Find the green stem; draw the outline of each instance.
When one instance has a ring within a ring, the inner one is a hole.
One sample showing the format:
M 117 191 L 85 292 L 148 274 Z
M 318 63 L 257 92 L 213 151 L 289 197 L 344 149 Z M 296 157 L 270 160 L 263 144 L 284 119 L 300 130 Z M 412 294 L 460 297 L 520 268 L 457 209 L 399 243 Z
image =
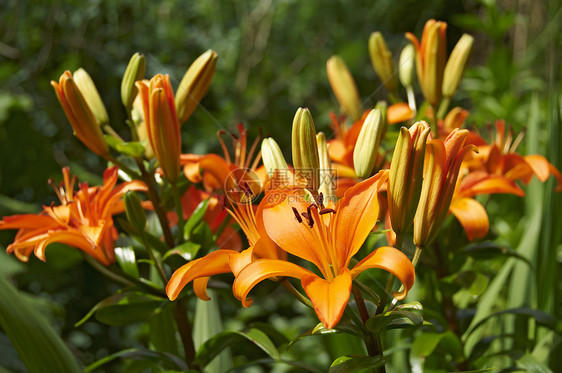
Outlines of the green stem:
M 138 173 L 134 171 L 122 162 L 117 159 L 110 154 L 109 154 L 106 159 L 114 164 L 118 166 L 118 168 L 128 174 L 131 178 L 136 179 L 139 177 Z
M 395 276 L 390 273 L 388 277 L 387 283 L 385 289 L 385 291 L 381 298 L 381 300 L 376 310 L 376 314 L 379 314 L 383 312 L 390 297 L 389 296 L 395 281 Z M 404 235 L 401 231 L 395 235 L 396 237 L 395 248 L 402 251 L 402 247 L 403 243 Z
M 446 97 L 445 96 L 442 100 L 440 107 L 439 105 L 439 110 L 437 111 L 437 115 L 436 119 L 442 119 L 444 118 L 446 114 L 451 101 L 450 98 Z
M 165 240 L 169 248 L 173 248 L 175 244 L 172 233 L 171 232 L 170 225 L 165 212 L 162 208 L 160 199 L 158 195 L 154 181 L 153 176 L 149 174 L 143 164 L 142 160 L 137 159 L 137 163 L 142 175 L 143 180 L 147 186 L 147 195 L 153 204 L 154 210 L 156 214 L 161 225 Z
M 431 130 L 434 136 L 434 138 L 437 138 L 438 137 L 437 118 L 437 105 L 431 105 L 433 114 L 433 117 L 431 121 L 430 122 Z
M 415 113 L 417 112 L 417 108 L 416 104 L 414 91 L 412 86 L 408 86 L 410 87 L 406 87 L 408 102 L 410 109 Z
M 300 302 L 305 305 L 311 308 L 314 308 L 313 305 L 309 299 L 301 293 L 285 278 L 284 279 L 280 281 L 283 286 Z
M 200 367 L 199 367 L 193 363 L 195 358 L 195 349 L 194 342 L 192 336 L 192 328 L 190 322 L 188 318 L 187 311 L 184 305 L 181 300 L 178 300 L 175 305 L 173 310 L 174 318 L 176 322 L 182 343 L 184 348 L 185 358 L 188 368 L 197 370 L 198 371 L 202 371 Z
M 366 332 L 363 339 L 369 356 L 380 356 L 384 358 L 379 333 L 374 334 L 365 328 Z M 365 326 L 368 320 L 370 316 L 363 297 L 362 293 L 356 285 L 352 285 L 352 292 L 356 302 L 363 324 Z M 380 373 L 385 373 L 385 367 L 383 366 L 375 370 Z
M 178 226 L 179 230 L 178 239 L 178 244 L 183 243 L 184 239 L 184 233 L 183 231 L 185 223 L 185 220 L 183 216 L 183 211 L 179 189 L 177 186 L 177 182 L 173 182 L 171 185 L 176 211 L 178 218 Z
M 149 243 L 144 232 L 141 232 L 141 236 L 146 250 L 150 258 L 153 262 L 156 268 L 160 278 L 162 281 L 163 285 L 166 285 L 168 283 L 168 279 L 162 266 L 160 261 L 156 256 Z

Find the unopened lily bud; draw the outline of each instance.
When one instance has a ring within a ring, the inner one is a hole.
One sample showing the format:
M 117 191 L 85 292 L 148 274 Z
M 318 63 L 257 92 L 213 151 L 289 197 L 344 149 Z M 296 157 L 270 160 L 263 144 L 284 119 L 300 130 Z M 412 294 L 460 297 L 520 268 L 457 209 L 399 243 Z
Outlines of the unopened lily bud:
M 99 125 L 102 126 L 109 122 L 106 109 L 95 85 L 89 74 L 84 69 L 80 68 L 73 74 L 74 82 L 82 94 L 91 111 Z
M 357 87 L 351 74 L 342 58 L 338 56 L 332 56 L 327 62 L 327 74 L 332 89 L 341 107 L 341 110 L 354 122 L 360 119 L 362 114 L 361 103 Z
M 319 177 L 318 173 L 319 165 L 319 161 L 318 148 L 316 138 L 316 133 L 312 117 L 308 109 L 299 108 L 296 113 L 293 121 L 292 134 L 292 150 L 293 164 L 295 171 L 295 176 L 306 181 L 307 188 L 315 195 L 317 191 L 319 183 Z
M 60 77 L 59 82 L 51 81 L 51 84 L 64 111 L 73 128 L 74 134 L 77 137 L 91 150 L 100 156 L 104 156 L 109 153 L 109 149 L 106 143 L 101 130 L 100 124 L 93 113 L 83 94 L 76 84 L 70 71 L 66 71 Z
M 376 105 L 375 104 L 375 109 L 379 109 L 381 114 L 381 123 L 382 127 L 381 134 L 381 142 L 385 136 L 388 129 L 389 124 L 390 124 L 388 116 L 387 103 L 384 101 L 378 101 Z
M 414 63 L 416 55 L 415 47 L 411 44 L 407 44 L 403 49 L 400 56 L 399 63 L 399 77 L 401 84 L 405 87 L 410 87 L 413 85 L 414 67 Z
M 329 156 L 328 148 L 326 138 L 324 132 L 319 132 L 316 137 L 318 148 L 320 166 L 319 173 L 320 180 L 319 193 L 323 193 L 325 204 L 327 206 L 329 201 L 336 203 L 337 201 L 335 194 L 335 176 L 332 169 L 331 160 Z
M 122 102 L 128 112 L 130 111 L 135 98 L 138 92 L 135 82 L 144 78 L 146 67 L 146 60 L 144 55 L 137 52 L 131 57 L 124 74 L 121 85 L 121 96 Z
M 454 129 L 444 142 L 440 140 L 430 140 L 426 146 L 426 157 L 423 174 L 424 176 L 419 203 L 414 219 L 414 243 L 421 248 L 425 247 L 432 243 L 448 213 L 459 172 L 461 164 L 466 154 L 470 151 L 478 151 L 477 147 L 473 145 L 463 146 L 470 131 Z
M 270 138 L 265 138 L 262 142 L 261 149 L 262 161 L 265 167 L 267 172 L 270 177 L 274 174 L 277 169 L 283 171 L 288 170 L 288 166 L 280 148 L 274 139 Z
M 212 50 L 208 50 L 197 58 L 188 69 L 178 87 L 176 93 L 176 101 L 175 99 L 180 126 L 189 118 L 204 96 L 208 89 L 215 73 L 218 54 Z
M 445 97 L 450 98 L 453 96 L 457 89 L 468 64 L 472 49 L 474 38 L 470 35 L 464 33 L 455 46 L 449 57 L 444 71 L 442 92 Z
M 430 128 L 426 122 L 420 121 L 411 126 L 410 129 L 402 126 L 395 148 L 390 167 L 389 182 L 389 186 L 387 192 L 392 228 L 396 234 L 404 232 L 411 226 L 417 208 L 422 186 L 424 159 L 427 138 L 430 133 Z
M 144 231 L 147 221 L 146 214 L 139 197 L 135 192 L 129 191 L 123 196 L 127 218 L 135 230 L 140 233 Z
M 173 91 L 170 82 L 169 76 L 158 74 L 152 78 L 148 84 L 143 81 L 137 81 L 136 84 L 141 98 L 148 136 L 154 155 L 158 162 L 167 180 L 173 183 L 178 179 L 180 168 L 181 138 L 179 124 L 175 108 Z
M 469 114 L 468 111 L 460 107 L 455 107 L 449 111 L 449 113 L 445 116 L 444 123 L 444 129 L 446 133 L 450 133 L 453 129 L 461 127 L 464 123 Z
M 412 33 L 406 33 L 406 37 L 414 46 L 416 50 L 416 67 L 418 79 L 425 99 L 433 106 L 437 106 L 441 98 L 443 77 L 446 59 L 446 31 L 447 23 L 431 19 L 426 22 L 423 32 L 422 37 L 420 42 Z
M 372 109 L 369 113 L 364 122 L 356 142 L 353 155 L 354 167 L 357 176 L 361 178 L 366 178 L 370 177 L 374 166 L 378 156 L 378 151 L 381 139 L 382 132 L 384 128 L 382 117 L 380 109 Z
M 394 92 L 398 89 L 398 84 L 392 59 L 392 53 L 389 51 L 381 32 L 375 32 L 371 34 L 368 42 L 369 52 L 372 64 L 375 71 L 389 92 Z

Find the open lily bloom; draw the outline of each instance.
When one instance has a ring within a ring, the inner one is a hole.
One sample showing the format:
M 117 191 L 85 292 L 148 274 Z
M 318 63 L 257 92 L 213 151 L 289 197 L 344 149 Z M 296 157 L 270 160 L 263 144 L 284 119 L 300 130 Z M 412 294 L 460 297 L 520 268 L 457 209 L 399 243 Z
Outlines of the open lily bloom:
M 511 130 L 506 132 L 505 125 L 505 121 L 499 120 L 495 122 L 496 133 L 490 145 L 475 144 L 479 147 L 479 154 L 473 156 L 467 163 L 467 167 L 471 170 L 484 170 L 490 174 L 503 175 L 508 178 L 515 181 L 520 180 L 525 184 L 529 183 L 533 175 L 537 177 L 541 182 L 545 182 L 551 175 L 555 177 L 558 184 L 555 191 L 562 191 L 562 176 L 557 168 L 553 165 L 542 155 L 531 155 L 523 156 L 516 153 L 516 151 L 523 138 L 523 131 L 515 139 Z M 480 140 L 485 144 L 485 140 Z
M 236 137 L 231 134 L 234 151 L 234 158 L 231 157 L 222 137 L 226 132 L 221 130 L 217 133 L 220 144 L 224 153 L 224 157 L 214 154 L 201 155 L 191 154 L 183 154 L 180 158 L 180 163 L 184 166 L 183 170 L 187 179 L 195 183 L 203 182 L 206 190 L 211 191 L 225 190 L 227 192 L 232 189 L 236 189 L 241 185 L 249 186 L 253 194 L 258 195 L 265 184 L 267 177 L 267 172 L 263 166 L 259 167 L 257 166 L 261 158 L 260 152 L 254 157 L 259 140 L 259 136 L 247 150 L 247 131 L 242 124 L 238 125 L 239 136 Z
M 348 269 L 352 258 L 358 251 L 376 223 L 379 212 L 377 193 L 388 177 L 388 171 L 383 171 L 372 177 L 351 187 L 333 208 L 324 208 L 321 201 L 312 204 L 307 201 L 305 192 L 299 189 L 289 192 L 276 195 L 277 191 L 272 191 L 265 195 L 262 216 L 265 231 L 279 247 L 289 253 L 314 264 L 321 275 L 286 260 L 270 259 L 258 259 L 247 265 L 236 276 L 233 286 L 234 293 L 246 308 L 252 303 L 247 297 L 251 289 L 264 279 L 287 276 L 299 279 L 307 295 L 310 299 L 321 322 L 328 328 L 332 328 L 339 322 L 349 299 L 353 279 L 366 269 L 373 268 L 383 269 L 395 275 L 404 285 L 404 290 L 393 295 L 398 299 L 403 299 L 414 283 L 415 275 L 414 268 L 409 259 L 400 251 L 391 247 L 382 247 L 372 252 L 351 269 Z
M 0 222 L 0 229 L 19 229 L 14 242 L 7 247 L 7 252 L 15 254 L 20 261 L 28 261 L 32 251 L 39 259 L 46 261 L 45 250 L 50 243 L 57 242 L 78 248 L 106 266 L 114 261 L 113 244 L 117 234 L 113 224 L 112 215 L 119 213 L 124 211 L 124 204 L 120 199 L 123 194 L 131 190 L 146 191 L 146 186 L 141 182 L 135 181 L 123 183 L 115 187 L 118 178 L 117 167 L 110 168 L 105 171 L 103 187 L 90 187 L 86 184 L 81 184 L 78 192 L 74 191 L 75 178 L 71 178 L 69 170 L 66 166 L 63 170 L 64 179 L 61 188 L 55 187 L 55 191 L 60 199 L 61 205 L 57 206 L 44 206 L 42 213 L 8 216 Z

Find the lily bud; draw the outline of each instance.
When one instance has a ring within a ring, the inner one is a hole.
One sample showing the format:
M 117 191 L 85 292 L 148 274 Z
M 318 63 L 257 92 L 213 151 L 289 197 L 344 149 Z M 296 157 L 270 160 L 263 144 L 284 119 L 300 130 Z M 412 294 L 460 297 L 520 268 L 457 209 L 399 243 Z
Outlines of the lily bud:
M 74 82 L 82 94 L 91 111 L 99 125 L 102 126 L 109 122 L 107 112 L 97 89 L 89 74 L 84 69 L 80 68 L 73 74 Z
M 381 32 L 374 32 L 370 36 L 368 44 L 369 52 L 372 64 L 375 71 L 389 92 L 395 92 L 398 87 L 397 79 L 395 73 L 394 65 L 392 61 L 392 53 L 389 51 Z
M 74 134 L 77 137 L 91 150 L 100 156 L 104 156 L 109 153 L 109 149 L 106 143 L 101 130 L 100 125 L 81 91 L 78 87 L 69 70 L 64 72 L 60 77 L 59 82 L 51 81 L 51 84 L 64 111 L 73 128 Z
M 454 129 L 445 141 L 435 140 L 429 141 L 426 146 L 426 158 L 424 168 L 424 177 L 420 199 L 414 220 L 414 243 L 419 247 L 424 247 L 432 243 L 448 213 L 453 194 L 456 184 L 461 164 L 466 154 L 470 151 L 478 151 L 477 147 L 473 145 L 463 146 L 468 135 L 468 130 Z
M 147 221 L 146 214 L 139 197 L 135 192 L 129 191 L 123 196 L 127 218 L 131 224 L 139 233 L 144 231 Z
M 180 130 L 174 103 L 174 97 L 169 76 L 158 74 L 152 78 L 148 84 L 143 81 L 137 81 L 136 85 L 139 91 L 143 106 L 143 110 L 149 139 L 155 158 L 157 159 L 165 177 L 172 183 L 176 181 L 179 175 L 180 167 L 181 139 Z
M 451 109 L 444 119 L 444 129 L 446 134 L 450 133 L 453 129 L 461 127 L 464 123 L 469 114 L 468 111 L 460 107 L 456 107 Z
M 390 167 L 389 182 L 389 186 L 387 192 L 389 207 L 389 213 L 393 231 L 397 234 L 404 232 L 411 226 L 417 208 L 422 186 L 424 159 L 427 138 L 430 133 L 430 128 L 426 122 L 420 121 L 411 126 L 410 129 L 402 126 L 395 148 Z
M 319 174 L 320 180 L 319 193 L 322 193 L 326 202 L 332 202 L 335 204 L 337 201 L 335 194 L 335 176 L 333 172 L 328 150 L 326 138 L 323 132 L 319 132 L 316 136 L 320 165 Z M 328 203 L 324 204 L 328 206 Z
M 457 89 L 468 64 L 472 49 L 474 38 L 470 35 L 464 33 L 455 46 L 448 59 L 444 72 L 442 92 L 445 97 L 450 98 L 453 96 Z
M 429 103 L 433 106 L 437 106 L 441 98 L 443 77 L 446 59 L 446 23 L 431 19 L 426 22 L 420 43 L 412 33 L 406 33 L 406 37 L 414 46 L 416 50 L 416 68 L 419 82 L 424 96 Z
M 332 89 L 341 107 L 341 110 L 354 122 L 360 119 L 362 114 L 361 103 L 357 87 L 353 78 L 344 61 L 338 56 L 332 56 L 327 62 L 327 74 Z
M 175 101 L 180 124 L 183 124 L 189 118 L 204 96 L 208 89 L 215 73 L 218 54 L 212 50 L 208 50 L 197 58 L 188 69 L 178 87 Z
M 414 65 L 416 54 L 415 47 L 411 44 L 407 44 L 403 49 L 400 56 L 399 63 L 399 77 L 401 84 L 405 87 L 410 87 L 413 85 Z
M 135 82 L 144 78 L 146 67 L 146 60 L 144 55 L 137 52 L 131 57 L 124 74 L 121 85 L 121 96 L 122 102 L 128 112 L 130 111 L 135 98 L 138 92 Z
M 267 172 L 270 177 L 274 174 L 276 170 L 288 170 L 288 166 L 280 148 L 273 138 L 265 138 L 262 142 L 261 149 L 262 161 L 265 167 Z
M 356 142 L 353 155 L 354 167 L 357 176 L 361 178 L 366 178 L 370 177 L 374 166 L 378 156 L 378 151 L 384 126 L 380 109 L 372 109 L 369 113 L 364 122 Z
M 296 177 L 305 180 L 308 189 L 315 195 L 319 185 L 319 177 L 318 173 L 319 165 L 319 161 L 318 148 L 316 138 L 316 133 L 312 117 L 308 109 L 299 108 L 296 113 L 293 121 L 292 134 L 292 150 L 293 164 L 295 171 Z

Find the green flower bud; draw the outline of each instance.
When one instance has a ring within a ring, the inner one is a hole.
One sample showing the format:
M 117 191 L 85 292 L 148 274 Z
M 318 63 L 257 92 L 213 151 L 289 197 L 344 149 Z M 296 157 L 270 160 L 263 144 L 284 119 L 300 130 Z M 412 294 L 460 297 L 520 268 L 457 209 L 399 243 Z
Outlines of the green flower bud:
M 375 71 L 389 92 L 395 92 L 398 86 L 397 78 L 395 74 L 394 65 L 392 61 L 392 53 L 389 51 L 381 32 L 373 32 L 369 39 L 368 46 L 372 64 Z
M 444 71 L 442 92 L 444 97 L 450 98 L 453 96 L 457 89 L 468 64 L 472 49 L 474 38 L 467 34 L 463 34 L 455 46 L 449 57 Z
M 335 176 L 332 169 L 331 160 L 329 156 L 326 138 L 323 132 L 319 132 L 316 136 L 320 164 L 319 173 L 320 182 L 319 189 L 319 193 L 323 193 L 325 204 L 326 206 L 331 200 L 334 204 L 338 201 L 335 195 Z
M 278 145 L 273 138 L 265 138 L 262 142 L 261 149 L 262 161 L 265 167 L 267 172 L 270 177 L 275 173 L 275 170 L 288 170 L 288 166 L 282 153 Z
M 292 134 L 292 149 L 293 163 L 296 178 L 305 180 L 308 189 L 315 195 L 317 191 L 319 183 L 319 177 L 318 172 L 319 166 L 319 162 L 318 148 L 316 138 L 316 133 L 312 117 L 308 109 L 299 108 L 296 113 L 293 121 Z
M 411 87 L 413 83 L 414 71 L 415 51 L 415 47 L 411 44 L 407 44 L 403 49 L 400 56 L 399 63 L 399 77 L 401 84 L 405 87 Z
M 134 100 L 138 92 L 135 82 L 144 78 L 146 67 L 146 63 L 144 55 L 137 52 L 131 57 L 124 74 L 121 85 L 121 96 L 122 102 L 128 112 L 130 111 Z
M 356 142 L 353 155 L 354 167 L 357 176 L 361 178 L 366 178 L 370 177 L 378 156 L 378 152 L 383 128 L 381 110 L 379 109 L 372 109 L 369 113 L 364 122 Z
M 80 68 L 73 73 L 73 79 L 75 83 L 99 125 L 102 126 L 109 122 L 107 112 L 97 89 L 89 74 L 84 69 Z
M 344 61 L 338 56 L 332 56 L 327 62 L 327 74 L 332 89 L 341 107 L 341 110 L 354 122 L 360 119 L 362 114 L 361 103 L 358 91 L 355 82 Z

